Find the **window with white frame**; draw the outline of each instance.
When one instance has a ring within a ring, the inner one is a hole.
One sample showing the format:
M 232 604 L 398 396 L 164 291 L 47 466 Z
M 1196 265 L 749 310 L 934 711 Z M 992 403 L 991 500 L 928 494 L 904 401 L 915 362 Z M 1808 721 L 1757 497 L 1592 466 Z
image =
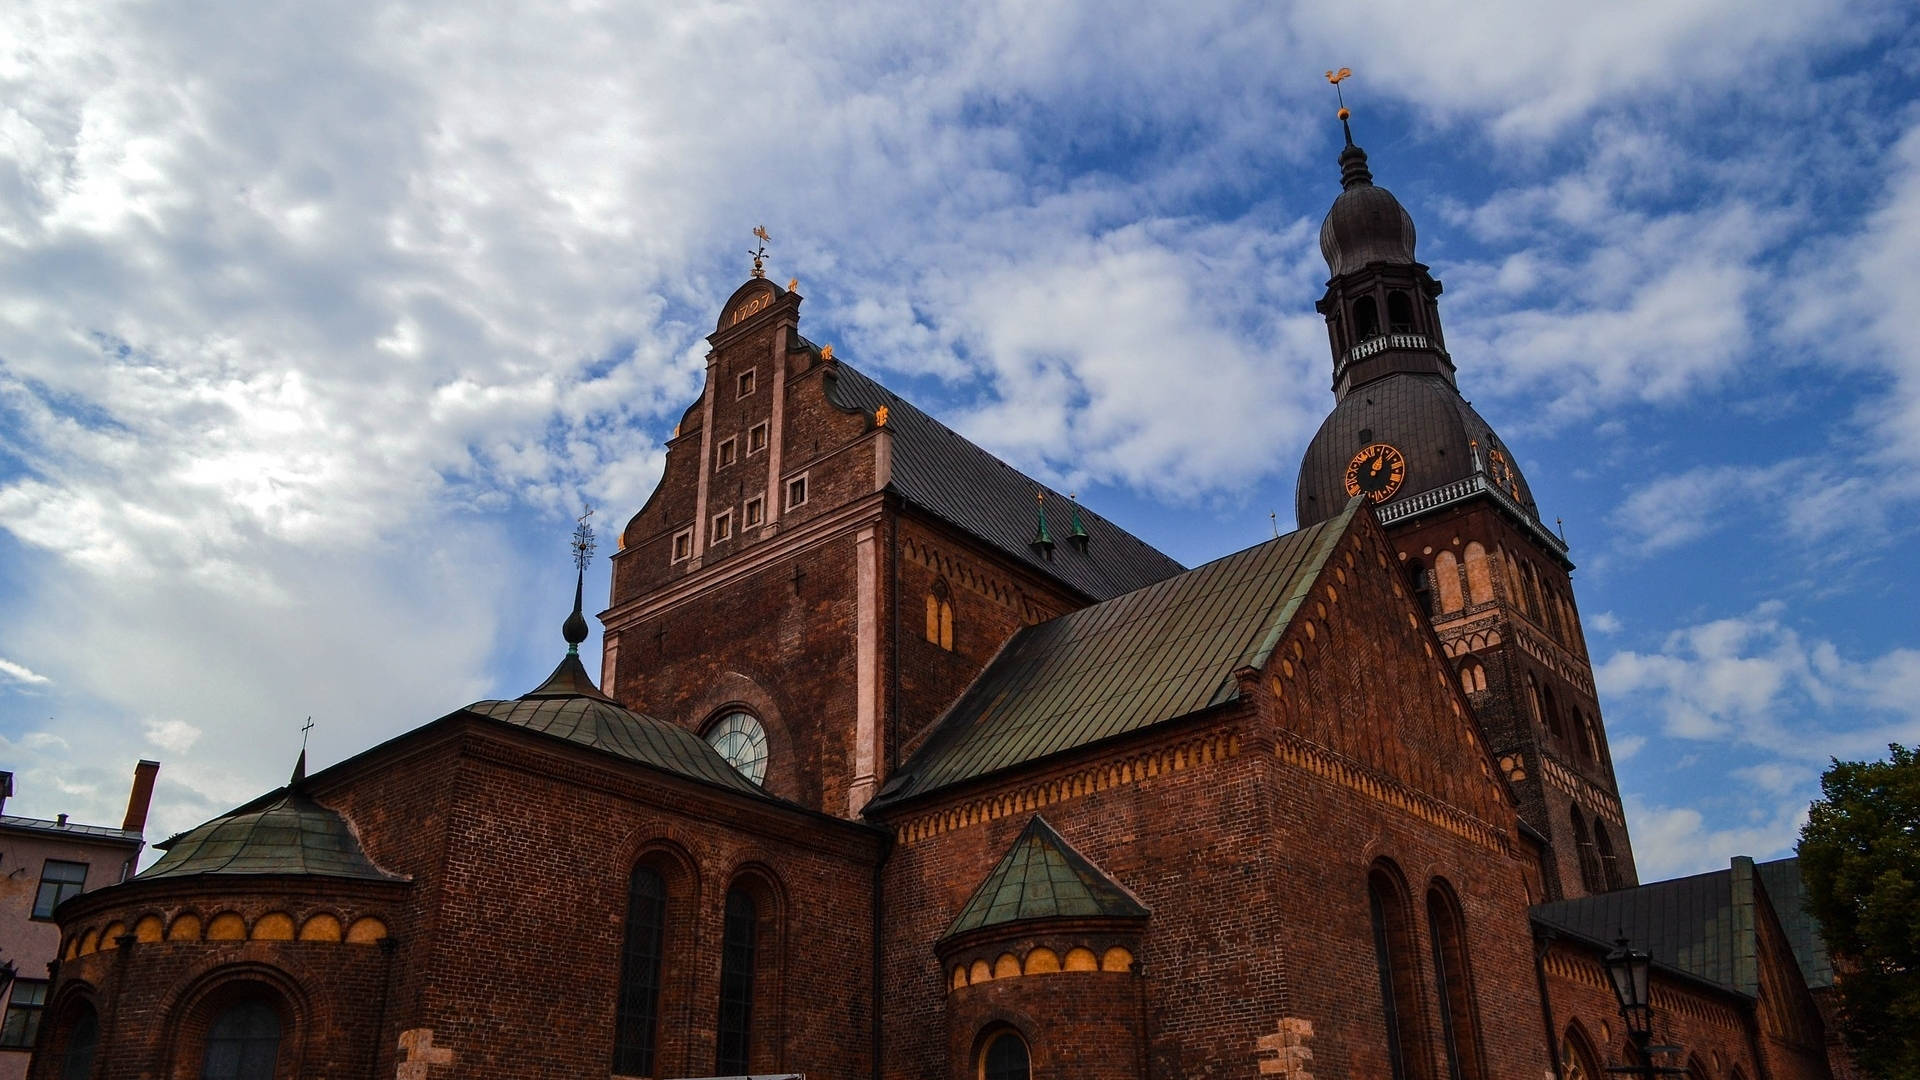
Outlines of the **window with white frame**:
M 674 534 L 671 541 L 671 562 L 679 562 L 688 559 L 692 554 L 693 530 L 689 527 Z
M 752 394 L 756 387 L 756 369 L 750 368 L 739 373 L 737 377 L 737 398 L 743 398 Z
M 723 468 L 734 464 L 737 459 L 737 444 L 735 438 L 731 437 L 721 440 L 716 449 L 716 468 Z
M 710 535 L 712 543 L 718 543 L 730 539 L 733 533 L 733 511 L 729 509 L 713 516 Z
M 802 474 L 788 480 L 786 484 L 785 508 L 792 509 L 804 505 L 808 499 L 809 495 L 807 474 Z
M 768 423 L 764 421 L 751 427 L 747 433 L 747 446 L 746 451 L 748 455 L 766 450 L 768 443 Z
M 742 528 L 751 528 L 763 524 L 765 520 L 765 500 L 762 496 L 747 500 L 743 508 Z

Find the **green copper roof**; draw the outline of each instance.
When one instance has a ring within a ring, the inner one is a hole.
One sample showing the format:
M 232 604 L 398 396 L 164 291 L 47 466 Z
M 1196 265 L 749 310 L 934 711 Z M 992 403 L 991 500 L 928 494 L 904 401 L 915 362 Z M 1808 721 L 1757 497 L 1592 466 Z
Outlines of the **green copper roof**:
M 1812 988 L 1832 987 L 1834 979 L 1831 961 L 1818 924 L 1806 908 L 1807 896 L 1797 856 L 1756 864 L 1756 871 L 1779 920 L 1807 984 Z
M 1340 514 L 1324 522 L 1256 546 L 1135 591 L 1019 631 L 941 719 L 924 745 L 888 780 L 875 808 L 1185 716 L 1238 698 L 1237 669 L 1263 666 L 1364 499 L 1356 499 Z
M 160 844 L 167 854 L 136 877 L 141 880 L 204 875 L 301 875 L 383 881 L 396 879 L 380 870 L 368 858 L 341 815 L 303 795 L 298 783 L 248 805 Z
M 1041 817 L 1035 815 L 1002 860 L 975 891 L 945 937 L 1004 923 L 1050 918 L 1144 918 L 1150 913 L 1129 893 L 1070 846 Z

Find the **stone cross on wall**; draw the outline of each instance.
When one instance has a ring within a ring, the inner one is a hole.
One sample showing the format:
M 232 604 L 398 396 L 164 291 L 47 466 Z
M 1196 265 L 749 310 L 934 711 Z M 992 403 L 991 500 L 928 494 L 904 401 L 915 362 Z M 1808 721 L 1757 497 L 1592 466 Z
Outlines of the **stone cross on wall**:
M 427 1027 L 402 1032 L 399 1039 L 399 1049 L 405 1052 L 406 1057 L 397 1067 L 395 1080 L 429 1080 L 429 1071 L 432 1066 L 452 1064 L 455 1058 L 454 1051 L 448 1048 L 433 1046 L 433 1031 Z

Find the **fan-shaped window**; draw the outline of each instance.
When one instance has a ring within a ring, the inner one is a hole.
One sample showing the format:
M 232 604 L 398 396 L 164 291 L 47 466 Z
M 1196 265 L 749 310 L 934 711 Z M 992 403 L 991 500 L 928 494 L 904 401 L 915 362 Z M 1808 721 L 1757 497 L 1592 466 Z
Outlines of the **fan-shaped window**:
M 1442 1030 L 1450 1080 L 1482 1080 L 1485 1074 L 1482 1058 L 1477 1011 L 1472 992 L 1462 914 L 1456 897 L 1444 881 L 1436 879 L 1427 896 L 1427 906 Z
M 1025 1043 L 1017 1033 L 1004 1029 L 990 1038 L 982 1052 L 980 1070 L 981 1080 L 1029 1080 L 1031 1073 L 1030 1055 Z
M 229 1006 L 217 1017 L 209 1030 L 200 1080 L 271 1080 L 274 1074 L 282 1032 L 281 1018 L 271 1005 L 257 998 L 241 1001 Z
M 748 1074 L 755 974 L 757 962 L 757 907 L 752 897 L 742 888 L 735 886 L 726 894 L 722 946 L 717 1044 L 716 1075 L 735 1076 Z
M 617 1008 L 613 1073 L 624 1075 L 653 1076 L 657 1035 L 667 897 L 664 877 L 655 868 L 637 865 L 630 878 L 628 904 L 621 962 L 621 978 Z
M 1363 342 L 1379 335 L 1379 317 L 1374 298 L 1364 295 L 1354 302 L 1354 323 L 1357 342 Z
M 1397 1080 L 1425 1080 L 1428 1057 L 1421 1011 L 1421 996 L 1415 964 L 1414 932 L 1407 892 L 1397 872 L 1385 862 L 1376 865 L 1368 879 L 1368 895 L 1379 982 L 1392 1076 Z
M 949 587 L 944 580 L 936 580 L 926 598 L 926 640 L 950 652 L 953 648 L 953 612 Z
M 89 1080 L 98 1044 L 99 1030 L 97 1015 L 91 1007 L 83 1005 L 79 1014 L 70 1027 L 60 1073 L 61 1080 Z
M 1464 603 L 1460 582 L 1458 560 L 1451 551 L 1443 551 L 1435 556 L 1434 573 L 1436 580 L 1440 612 L 1447 613 L 1459 610 Z
M 1409 297 L 1405 292 L 1396 290 L 1388 292 L 1387 301 L 1388 320 L 1391 333 L 1411 333 L 1413 329 L 1413 308 Z

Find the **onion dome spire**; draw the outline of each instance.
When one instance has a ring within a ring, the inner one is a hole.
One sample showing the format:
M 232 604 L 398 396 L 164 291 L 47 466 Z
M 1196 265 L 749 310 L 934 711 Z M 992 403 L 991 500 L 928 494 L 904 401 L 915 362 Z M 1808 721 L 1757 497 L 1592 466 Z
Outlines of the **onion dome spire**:
M 586 640 L 590 630 L 582 610 L 584 570 L 592 558 L 596 544 L 594 532 L 587 519 L 592 516 L 593 510 L 589 504 L 580 517 L 571 539 L 571 545 L 577 572 L 576 581 L 576 592 L 572 611 L 563 624 L 563 637 L 567 641 L 569 655 L 577 655 L 579 644 Z
M 1337 278 L 1378 264 L 1414 265 L 1415 229 L 1410 215 L 1386 189 L 1375 187 L 1365 151 L 1354 143 L 1349 119 L 1351 114 L 1342 101 L 1338 114 L 1346 141 L 1338 157 L 1343 193 L 1337 198 L 1324 221 L 1319 241 L 1331 276 Z M 1327 79 L 1340 91 L 1339 84 L 1353 73 L 1347 68 L 1327 72 Z
M 1045 491 L 1042 489 L 1036 492 L 1037 512 L 1037 523 L 1035 535 L 1029 544 L 1036 556 L 1051 560 L 1055 544 L 1051 536 L 1045 510 Z

